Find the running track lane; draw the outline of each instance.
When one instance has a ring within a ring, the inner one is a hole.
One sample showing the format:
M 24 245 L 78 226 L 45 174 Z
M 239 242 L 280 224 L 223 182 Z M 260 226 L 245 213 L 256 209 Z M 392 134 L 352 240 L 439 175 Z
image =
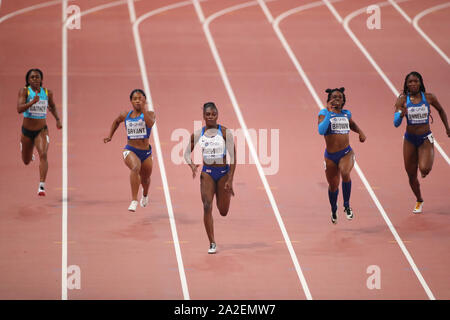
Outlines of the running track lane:
M 218 255 L 207 255 L 208 242 L 204 228 L 198 175 L 194 181 L 188 165 L 172 163 L 171 157 L 173 150 L 181 140 L 171 141 L 174 130 L 179 129 L 192 133 L 195 121 L 202 121 L 202 105 L 207 101 L 215 101 L 219 109 L 219 123 L 234 129 L 240 128 L 234 113 L 194 9 L 192 5 L 165 12 L 161 15 L 153 16 L 142 22 L 139 29 L 158 121 L 161 131 L 161 139 L 168 178 L 170 184 L 188 284 L 192 299 L 304 299 L 305 297 L 286 248 L 258 174 L 253 165 L 237 165 L 234 186 L 236 197 L 232 198 L 229 215 L 225 218 L 220 216 L 214 206 L 213 212 L 216 240 L 218 244 Z M 152 9 L 143 7 L 142 3 L 136 5 L 137 18 Z M 217 9 L 218 1 L 209 1 L 201 4 L 205 6 L 212 5 Z
M 82 271 L 82 289 L 69 291 L 69 299 L 183 299 L 162 186 L 155 150 L 153 154 L 154 163 L 150 191 L 150 206 L 145 208 L 138 207 L 136 213 L 131 213 L 127 210 L 130 200 L 129 170 L 123 163 L 122 148 L 127 143 L 123 123 L 117 130 L 111 142 L 105 145 L 102 140 L 108 133 L 112 122 L 121 111 L 130 109 L 129 94 L 133 88 L 142 88 L 126 0 L 123 4 L 93 13 L 82 18 L 82 29 L 69 31 L 69 118 L 71 122 L 69 137 L 69 183 L 70 189 L 68 230 L 69 242 L 69 264 L 79 265 Z M 108 1 L 78 1 L 82 11 Z M 149 142 L 154 145 L 152 138 Z
M 22 161 L 19 147 L 22 116 L 17 113 L 16 108 L 18 91 L 24 84 L 25 73 L 31 68 L 40 68 L 44 74 L 44 85 L 53 91 L 58 111 L 61 117 L 60 74 L 60 38 L 61 6 L 54 5 L 45 8 L 27 12 L 4 21 L 0 25 L 0 46 L 1 82 L 0 103 L 4 108 L 0 132 L 3 136 L 2 151 L 9 156 L 4 156 L 1 164 L 2 180 L 1 189 L 0 242 L 0 280 L 1 284 L 0 293 L 1 299 L 60 299 L 61 246 L 61 131 L 57 130 L 53 116 L 49 112 L 47 122 L 49 128 L 50 144 L 48 154 L 49 168 L 46 185 L 47 194 L 45 198 L 36 196 L 39 179 L 39 158 L 35 149 L 36 160 L 25 167 Z M 39 1 L 13 1 L 3 1 L 0 10 L 1 17 L 14 11 L 40 3 Z
M 448 186 L 449 166 L 436 149 L 433 170 L 426 179 L 420 179 L 423 196 L 425 200 L 423 215 L 415 216 L 411 213 L 415 200 L 409 187 L 403 167 L 402 150 L 402 138 L 405 124 L 395 130 L 392 124 L 392 112 L 395 96 L 390 93 L 385 100 L 379 101 L 372 108 L 383 108 L 383 113 L 367 114 L 366 120 L 376 126 L 372 134 L 377 141 L 385 141 L 379 154 L 385 153 L 395 155 L 397 165 L 388 171 L 389 166 L 372 166 L 373 170 L 368 177 L 376 185 L 380 187 L 380 200 L 395 208 L 391 217 L 401 236 L 408 241 L 406 245 L 436 297 L 441 300 L 450 297 L 450 287 L 448 281 L 442 281 L 449 278 L 449 240 L 448 213 L 450 209 L 448 194 Z M 383 29 L 372 33 L 365 28 L 365 15 L 355 17 L 348 25 L 396 86 L 401 91 L 405 75 L 413 69 L 422 73 L 428 91 L 435 93 L 448 113 L 449 94 L 445 87 L 450 78 L 449 66 L 401 16 L 394 8 L 387 7 L 383 9 Z M 434 123 L 431 129 L 448 155 L 448 139 L 438 114 L 433 109 Z M 353 10 L 361 8 L 363 4 L 355 1 L 348 1 Z M 392 194 L 392 185 L 400 191 L 394 198 Z M 370 91 L 361 89 L 365 97 L 370 96 Z M 417 1 L 401 4 L 405 8 Z M 377 157 L 377 163 L 384 163 L 383 159 Z M 370 154 L 367 159 L 368 163 L 373 162 Z M 366 83 L 365 88 L 375 88 Z M 364 97 L 358 104 L 363 105 Z M 409 39 L 401 42 L 397 39 Z M 384 52 L 379 48 L 387 48 Z M 392 176 L 393 180 L 385 179 Z M 441 22 L 436 21 L 436 26 Z M 355 83 L 360 80 L 355 78 Z
M 250 127 L 275 128 L 280 130 L 280 169 L 277 175 L 267 177 L 282 208 L 288 231 L 298 243 L 295 248 L 304 270 L 312 295 L 316 299 L 388 299 L 403 298 L 410 299 L 426 297 L 413 273 L 404 271 L 408 264 L 398 247 L 390 242 L 392 236 L 354 170 L 352 174 L 353 180 L 352 202 L 356 213 L 355 221 L 348 222 L 342 212 L 342 189 L 339 196 L 339 221 L 337 226 L 331 225 L 327 192 L 327 186 L 323 168 L 324 140 L 317 133 L 317 119 L 318 109 L 259 6 L 253 6 L 219 18 L 211 27 L 238 99 L 243 106 L 243 113 Z M 299 59 L 303 61 L 303 54 L 315 56 L 318 52 L 309 50 L 309 42 L 313 36 L 312 31 L 316 32 L 312 25 L 319 17 L 314 14 L 314 20 L 303 18 L 318 9 L 311 9 L 302 14 L 295 26 L 289 27 L 289 31 L 309 33 L 296 36 L 295 48 L 303 48 L 297 51 Z M 365 286 L 368 275 L 365 270 L 371 265 L 378 265 L 384 271 L 382 290 L 370 290 Z M 329 72 L 330 68 L 326 63 L 318 63 L 314 64 L 315 74 Z M 368 146 L 353 142 L 356 154 L 364 151 Z M 315 33 L 315 39 L 321 36 Z M 324 93 L 320 97 L 325 101 Z M 323 89 L 327 86 L 316 86 Z
M 387 75 L 398 91 L 402 90 L 404 78 L 408 72 L 415 70 L 422 74 L 427 91 L 434 93 L 438 98 L 448 113 L 448 103 L 450 99 L 450 92 L 446 89 L 450 79 L 450 66 L 441 57 L 419 34 L 392 6 L 382 7 L 382 29 L 373 32 L 365 27 L 366 14 L 355 17 L 349 22 L 350 29 L 355 25 L 354 33 Z M 448 140 L 444 127 L 437 113 L 433 107 L 432 113 L 434 120 L 432 127 L 433 133 L 448 156 L 450 152 Z M 449 15 L 438 15 L 430 14 L 420 21 L 432 20 L 434 27 L 430 27 L 429 37 L 433 38 L 433 34 L 445 33 L 442 28 L 446 25 Z M 400 4 L 406 9 L 413 17 L 424 9 L 421 1 L 412 0 Z M 355 10 L 363 7 L 364 3 L 354 1 L 353 6 Z M 428 8 L 436 5 L 436 1 L 430 1 Z M 436 150 L 436 158 L 442 157 Z M 393 95 L 391 106 L 396 102 Z M 353 3 L 349 0 L 349 6 Z M 450 44 L 448 40 L 444 44 Z M 438 20 L 439 16 L 443 20 Z
M 330 25 L 326 28 L 335 32 L 315 37 L 324 40 L 310 45 L 311 51 L 322 52 L 324 48 L 329 48 L 327 52 L 337 52 L 333 54 L 312 56 L 302 55 L 303 63 L 308 74 L 313 73 L 317 66 L 316 59 L 323 61 L 327 70 L 337 70 L 324 77 L 311 77 L 314 87 L 329 86 L 330 82 L 338 86 L 344 85 L 347 89 L 348 105 L 353 112 L 355 119 L 365 131 L 368 137 L 367 143 L 373 142 L 367 152 L 357 152 L 357 158 L 367 176 L 391 220 L 402 238 L 425 279 L 429 283 L 430 277 L 425 270 L 432 268 L 441 268 L 440 263 L 432 263 L 419 259 L 416 245 L 420 245 L 424 240 L 415 240 L 416 231 L 431 229 L 427 236 L 428 241 L 435 241 L 437 230 L 439 235 L 436 242 L 441 243 L 442 237 L 446 232 L 440 228 L 436 229 L 431 226 L 439 226 L 440 214 L 433 218 L 429 229 L 423 224 L 423 220 L 414 219 L 410 212 L 414 200 L 407 197 L 410 193 L 403 168 L 401 135 L 397 140 L 385 138 L 399 136 L 392 124 L 392 94 L 378 75 L 368 76 L 372 68 L 362 54 L 358 55 L 358 50 L 346 35 L 345 31 L 337 29 L 331 21 L 326 20 Z M 283 30 L 289 30 L 298 29 L 299 18 L 287 20 L 282 26 Z M 286 32 L 287 40 L 294 43 L 295 39 L 304 38 L 304 34 Z M 374 155 L 387 154 L 391 157 L 376 157 L 377 165 L 373 165 Z M 381 88 L 376 90 L 376 99 L 366 99 L 372 95 L 373 88 Z M 440 259 L 443 251 L 440 250 L 431 254 Z M 387 107 L 382 107 L 385 113 L 368 111 L 379 109 L 381 105 Z M 442 197 L 437 202 L 441 207 L 446 198 Z M 393 187 L 398 191 L 395 199 L 392 193 Z M 296 51 L 300 52 L 302 47 L 298 44 Z M 382 145 L 375 141 L 386 141 Z M 365 83 L 360 83 L 363 76 Z M 324 11 L 316 14 L 323 15 Z M 395 178 L 389 181 L 388 177 Z M 302 21 L 306 21 L 304 15 Z

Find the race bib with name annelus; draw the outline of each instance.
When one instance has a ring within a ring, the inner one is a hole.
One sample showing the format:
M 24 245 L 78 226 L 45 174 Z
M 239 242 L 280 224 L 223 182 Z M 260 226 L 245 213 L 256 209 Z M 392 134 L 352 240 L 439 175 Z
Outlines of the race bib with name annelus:
M 428 117 L 428 109 L 426 105 L 421 105 L 423 106 L 415 107 L 409 107 L 407 111 L 408 119 L 410 123 L 415 124 L 423 124 L 427 123 Z

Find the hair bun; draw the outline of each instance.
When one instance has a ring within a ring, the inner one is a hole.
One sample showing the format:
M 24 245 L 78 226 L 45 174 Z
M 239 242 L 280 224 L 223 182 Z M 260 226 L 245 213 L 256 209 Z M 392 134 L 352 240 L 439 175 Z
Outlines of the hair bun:
M 329 88 L 324 91 L 327 93 L 331 93 L 332 91 L 332 89 L 329 89 Z
M 338 89 L 340 92 L 344 93 L 345 89 L 344 87 L 340 87 L 342 88 Z

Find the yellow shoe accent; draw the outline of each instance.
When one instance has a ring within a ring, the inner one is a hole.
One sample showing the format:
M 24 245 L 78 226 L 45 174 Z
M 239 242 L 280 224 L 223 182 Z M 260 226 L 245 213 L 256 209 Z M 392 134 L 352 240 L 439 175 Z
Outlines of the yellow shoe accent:
M 416 202 L 415 209 L 414 207 L 413 213 L 420 213 L 422 212 L 423 202 Z

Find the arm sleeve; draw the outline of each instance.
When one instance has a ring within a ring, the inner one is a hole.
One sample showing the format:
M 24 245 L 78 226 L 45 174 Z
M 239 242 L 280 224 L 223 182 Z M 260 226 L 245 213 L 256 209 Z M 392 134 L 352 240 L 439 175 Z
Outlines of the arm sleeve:
M 320 122 L 318 126 L 318 130 L 320 135 L 325 135 L 326 131 L 327 132 L 330 122 L 329 123 L 330 118 L 330 114 L 327 109 L 323 109 L 319 112 L 319 116 L 321 115 L 325 115 L 325 118 Z
M 395 111 L 394 118 L 394 125 L 395 127 L 399 127 L 402 122 L 403 117 L 401 117 L 401 111 L 397 111 L 396 113 Z

